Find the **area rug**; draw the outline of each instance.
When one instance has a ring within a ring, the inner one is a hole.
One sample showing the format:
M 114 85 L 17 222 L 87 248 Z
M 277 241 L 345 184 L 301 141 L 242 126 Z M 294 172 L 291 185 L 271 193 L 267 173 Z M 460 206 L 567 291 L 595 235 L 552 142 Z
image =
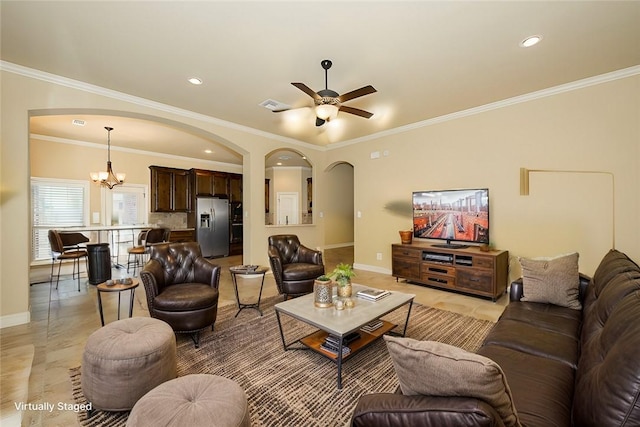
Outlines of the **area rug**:
M 235 380 L 246 392 L 253 426 L 348 426 L 354 408 L 360 395 L 375 392 L 394 392 L 398 384 L 384 340 L 379 340 L 343 363 L 341 391 L 337 389 L 337 369 L 335 364 L 317 353 L 307 350 L 284 351 L 273 305 L 281 300 L 280 296 L 263 301 L 261 305 L 264 314 L 261 318 L 256 310 L 244 310 L 235 318 L 236 306 L 220 307 L 214 332 L 204 331 L 199 349 L 195 349 L 191 340 L 185 336 L 178 336 L 178 376 L 199 373 L 219 375 Z M 411 338 L 443 342 L 472 351 L 476 351 L 494 323 L 454 313 L 414 304 L 411 313 L 407 334 Z M 124 426 L 129 412 L 96 411 L 89 420 L 84 412 L 77 415 L 81 426 Z M 288 343 L 314 331 L 312 327 L 282 314 L 281 318 Z M 86 403 L 80 384 L 80 367 L 69 369 L 75 403 Z M 406 316 L 406 305 L 383 318 L 402 326 Z

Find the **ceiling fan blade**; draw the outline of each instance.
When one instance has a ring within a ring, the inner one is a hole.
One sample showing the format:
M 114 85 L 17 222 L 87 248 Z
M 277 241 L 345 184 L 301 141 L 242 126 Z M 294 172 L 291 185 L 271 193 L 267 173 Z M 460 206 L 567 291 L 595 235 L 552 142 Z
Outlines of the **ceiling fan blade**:
M 292 82 L 291 84 L 307 94 L 308 95 L 314 99 L 320 99 L 320 96 L 314 91 L 306 85 L 304 83 L 300 83 Z
M 322 126 L 325 122 L 325 120 L 318 117 L 316 117 L 316 125 L 317 127 Z
M 355 108 L 342 105 L 342 106 L 339 107 L 339 111 L 355 115 L 369 119 L 369 118 L 373 116 L 373 113 L 367 112 L 367 111 Z
M 369 85 L 341 95 L 337 98 L 339 102 L 343 103 L 349 100 L 354 99 L 366 95 L 377 92 L 377 90 L 373 86 Z

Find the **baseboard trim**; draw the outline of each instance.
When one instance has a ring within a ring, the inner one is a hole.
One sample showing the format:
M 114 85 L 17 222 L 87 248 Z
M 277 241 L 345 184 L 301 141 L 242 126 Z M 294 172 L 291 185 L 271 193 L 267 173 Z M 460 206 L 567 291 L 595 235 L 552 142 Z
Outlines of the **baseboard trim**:
M 353 268 L 362 270 L 374 272 L 382 274 L 386 274 L 391 275 L 392 271 L 389 269 L 381 267 L 363 264 L 354 263 Z
M 338 248 L 354 246 L 354 242 L 345 242 L 347 243 L 342 243 L 326 245 L 323 248 L 324 250 L 329 249 L 334 249 Z
M 28 311 L 26 312 L 18 313 L 4 316 L 0 316 L 0 329 L 29 323 L 30 321 L 30 312 Z

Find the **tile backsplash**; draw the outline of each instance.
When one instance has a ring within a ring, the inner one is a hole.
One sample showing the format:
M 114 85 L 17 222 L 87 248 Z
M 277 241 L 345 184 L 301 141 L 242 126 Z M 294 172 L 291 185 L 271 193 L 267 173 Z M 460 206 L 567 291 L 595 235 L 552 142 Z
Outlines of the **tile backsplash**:
M 149 213 L 148 222 L 150 224 L 169 228 L 173 230 L 179 229 L 183 229 L 187 228 L 187 213 L 166 213 L 152 212 Z

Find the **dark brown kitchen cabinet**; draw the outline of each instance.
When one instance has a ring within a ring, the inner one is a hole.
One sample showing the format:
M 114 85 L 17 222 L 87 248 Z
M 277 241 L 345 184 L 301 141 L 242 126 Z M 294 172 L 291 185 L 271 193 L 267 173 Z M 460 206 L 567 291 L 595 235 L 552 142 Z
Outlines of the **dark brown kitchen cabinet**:
M 193 178 L 194 186 L 195 196 L 213 196 L 215 191 L 213 176 L 213 172 L 211 171 L 195 169 L 192 169 Z
M 232 174 L 228 174 L 229 184 L 229 197 L 231 202 L 242 202 L 242 174 Z
M 182 229 L 180 230 L 172 230 L 171 232 L 169 242 L 188 242 L 195 241 L 195 231 L 192 229 Z
M 194 192 L 196 197 L 202 196 L 217 197 L 228 197 L 228 173 L 197 169 L 192 169 L 191 172 L 193 176 Z
M 214 196 L 222 197 L 229 196 L 228 184 L 229 182 L 228 173 L 218 172 L 213 172 L 213 178 Z
M 191 183 L 189 171 L 180 169 L 155 166 L 150 166 L 151 176 L 151 212 L 188 212 L 191 208 Z

